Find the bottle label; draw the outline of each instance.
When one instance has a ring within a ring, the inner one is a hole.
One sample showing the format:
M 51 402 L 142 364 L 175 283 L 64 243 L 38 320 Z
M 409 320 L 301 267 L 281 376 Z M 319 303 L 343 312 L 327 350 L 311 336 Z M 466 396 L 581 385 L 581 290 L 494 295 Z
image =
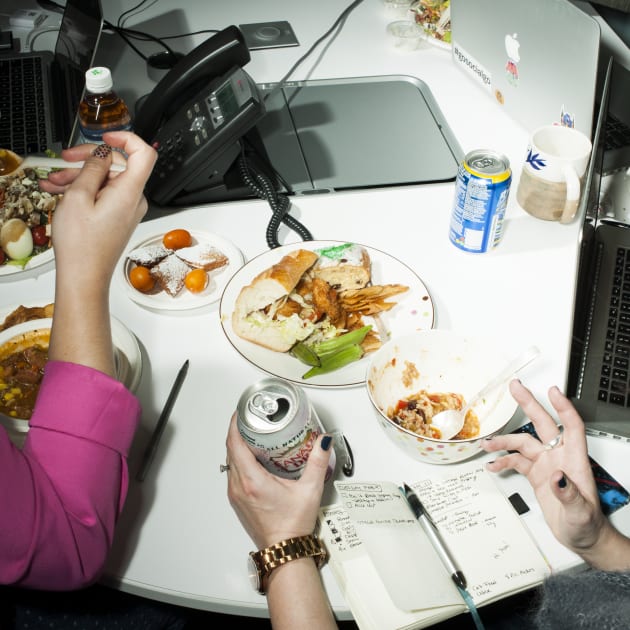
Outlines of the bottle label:
M 130 123 L 125 125 L 116 125 L 109 127 L 98 129 L 92 129 L 80 126 L 80 133 L 78 141 L 78 144 L 88 143 L 97 144 L 101 144 L 104 142 L 102 138 L 103 134 L 110 131 L 132 131 L 132 127 Z

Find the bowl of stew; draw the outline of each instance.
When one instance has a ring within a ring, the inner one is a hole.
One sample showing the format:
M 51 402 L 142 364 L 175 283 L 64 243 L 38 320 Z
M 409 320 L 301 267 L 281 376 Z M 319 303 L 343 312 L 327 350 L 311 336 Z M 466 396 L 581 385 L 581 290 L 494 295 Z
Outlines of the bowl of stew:
M 389 341 L 372 355 L 367 372 L 366 387 L 380 425 L 391 440 L 411 457 L 425 463 L 442 464 L 454 463 L 468 459 L 480 453 L 482 439 L 503 431 L 517 409 L 517 404 L 509 393 L 507 386 L 499 387 L 487 397 L 477 403 L 467 415 L 463 429 L 454 439 L 444 440 L 431 425 L 431 416 L 445 409 L 460 409 L 498 373 L 509 361 L 497 343 L 459 334 L 449 330 L 433 329 L 420 331 Z
M 38 318 L 17 324 L 0 331 L 0 423 L 4 426 L 12 440 L 19 446 L 23 443 L 39 390 L 47 361 L 52 322 L 52 318 Z M 130 391 L 134 392 L 140 381 L 142 367 L 141 352 L 135 335 L 118 320 L 112 316 L 111 320 L 116 376 Z

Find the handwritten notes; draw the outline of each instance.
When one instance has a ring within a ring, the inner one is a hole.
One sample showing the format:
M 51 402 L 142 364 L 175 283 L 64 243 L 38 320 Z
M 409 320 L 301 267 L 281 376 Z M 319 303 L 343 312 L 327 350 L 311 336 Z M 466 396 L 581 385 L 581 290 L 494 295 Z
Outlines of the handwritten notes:
M 480 463 L 437 471 L 429 477 L 413 481 L 405 480 L 416 492 L 439 529 L 448 547 L 466 576 L 470 593 L 477 604 L 489 602 L 538 584 L 549 572 L 549 567 L 515 510 Z M 397 484 L 390 482 L 358 482 L 335 482 L 341 501 L 335 508 L 341 544 L 330 553 L 342 559 L 356 559 L 361 554 L 367 554 L 395 606 L 405 611 L 464 605 L 460 595 L 419 523 L 415 519 Z

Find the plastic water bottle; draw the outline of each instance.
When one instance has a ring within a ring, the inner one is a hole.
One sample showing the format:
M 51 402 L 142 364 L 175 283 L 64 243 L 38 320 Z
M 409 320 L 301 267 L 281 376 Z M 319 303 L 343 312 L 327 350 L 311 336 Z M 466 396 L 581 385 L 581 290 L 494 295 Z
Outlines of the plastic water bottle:
M 110 70 L 105 67 L 92 67 L 85 73 L 85 95 L 79 106 L 79 122 L 81 135 L 80 142 L 87 143 L 103 143 L 102 135 L 106 131 L 131 130 L 131 116 L 128 108 L 124 101 L 113 89 L 113 82 Z

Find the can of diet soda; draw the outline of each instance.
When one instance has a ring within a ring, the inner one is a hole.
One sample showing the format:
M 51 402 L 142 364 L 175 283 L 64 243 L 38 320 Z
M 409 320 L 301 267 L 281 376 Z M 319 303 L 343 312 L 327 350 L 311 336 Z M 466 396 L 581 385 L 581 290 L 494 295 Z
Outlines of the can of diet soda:
M 489 251 L 497 246 L 502 236 L 504 219 L 511 181 L 511 172 L 508 157 L 490 150 L 475 150 L 468 153 L 460 165 L 456 179 L 454 200 L 449 231 L 449 238 L 454 245 L 467 252 L 482 253 Z
M 240 397 L 237 406 L 237 425 L 240 433 L 257 458 L 269 472 L 284 478 L 296 479 L 300 477 L 317 437 L 325 431 L 315 411 L 302 388 L 282 379 L 274 378 L 266 378 L 247 388 Z M 333 449 L 330 456 L 328 478 L 335 468 L 335 453 Z

